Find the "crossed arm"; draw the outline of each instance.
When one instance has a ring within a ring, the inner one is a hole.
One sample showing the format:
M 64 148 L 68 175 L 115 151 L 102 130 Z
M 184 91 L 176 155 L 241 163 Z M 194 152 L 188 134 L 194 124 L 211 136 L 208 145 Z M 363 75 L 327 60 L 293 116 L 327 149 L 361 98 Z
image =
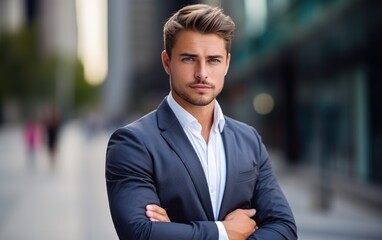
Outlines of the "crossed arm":
M 257 228 L 257 224 L 252 218 L 255 214 L 257 210 L 251 209 L 237 209 L 227 215 L 222 223 L 223 223 L 229 239 L 232 240 L 236 240 L 246 239 L 255 232 Z M 172 222 L 169 218 L 165 209 L 158 206 L 154 204 L 146 205 L 146 215 L 151 221 L 156 222 Z

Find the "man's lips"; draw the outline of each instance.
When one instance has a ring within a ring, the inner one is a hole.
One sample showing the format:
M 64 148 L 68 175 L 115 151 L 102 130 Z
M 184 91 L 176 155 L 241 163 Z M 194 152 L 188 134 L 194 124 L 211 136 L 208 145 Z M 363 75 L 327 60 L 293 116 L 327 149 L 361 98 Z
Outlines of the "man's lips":
M 197 89 L 210 89 L 214 87 L 208 84 L 193 84 L 189 86 L 192 88 Z
M 208 93 L 210 90 L 211 92 L 212 86 L 205 84 L 194 84 L 190 86 L 192 87 L 191 88 L 195 90 L 197 93 L 202 94 Z

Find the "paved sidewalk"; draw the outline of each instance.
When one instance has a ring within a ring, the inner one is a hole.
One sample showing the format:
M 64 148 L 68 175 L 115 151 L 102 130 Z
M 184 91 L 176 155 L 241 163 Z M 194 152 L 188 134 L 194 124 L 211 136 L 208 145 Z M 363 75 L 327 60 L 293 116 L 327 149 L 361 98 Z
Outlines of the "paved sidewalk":
M 356 201 L 354 196 L 344 194 L 340 192 L 331 192 L 328 210 L 320 210 L 317 206 L 318 188 L 313 184 L 317 182 L 316 175 L 309 171 L 302 168 L 290 169 L 278 171 L 280 184 L 289 202 L 294 213 L 298 228 L 299 239 L 306 240 L 382 240 L 382 209 L 370 206 L 368 202 L 364 202 Z
M 110 134 L 104 131 L 94 132 L 90 136 L 86 136 L 84 129 L 79 123 L 72 123 L 64 127 L 61 135 L 56 168 L 51 168 L 46 150 L 43 146 L 39 149 L 34 166 L 28 164 L 20 127 L 0 128 L 0 239 L 9 240 L 106 240 L 118 239 L 111 221 L 108 206 L 104 178 L 104 166 L 106 145 Z M 306 240 L 382 240 L 382 216 L 381 209 L 368 208 L 367 204 L 357 203 L 339 194 L 334 193 L 330 211 L 322 212 L 315 210 L 312 205 L 315 196 L 314 191 L 307 176 L 299 171 L 285 171 L 285 167 L 275 162 L 280 183 L 290 203 L 296 218 L 299 234 L 299 239 Z
M 382 240 L 382 215 L 381 210 L 372 209 L 355 202 L 352 200 L 336 193 L 333 195 L 330 209 L 326 211 L 321 211 L 315 208 L 313 202 L 316 195 L 312 186 L 304 183 L 304 179 L 296 178 L 292 175 L 288 177 L 281 178 L 281 184 L 294 212 L 299 234 L 299 239 L 306 240 Z
M 52 169 L 45 149 L 42 145 L 37 154 L 35 165 L 29 166 L 27 156 L 24 148 L 21 129 L 18 127 L 2 128 L 0 134 L 0 239 L 9 240 L 78 240 L 87 239 L 92 240 L 117 239 L 110 217 L 107 202 L 104 179 L 104 161 L 107 138 L 107 133 L 97 133 L 91 138 L 85 138 L 81 127 L 77 124 L 71 124 L 64 128 L 61 135 L 56 166 Z

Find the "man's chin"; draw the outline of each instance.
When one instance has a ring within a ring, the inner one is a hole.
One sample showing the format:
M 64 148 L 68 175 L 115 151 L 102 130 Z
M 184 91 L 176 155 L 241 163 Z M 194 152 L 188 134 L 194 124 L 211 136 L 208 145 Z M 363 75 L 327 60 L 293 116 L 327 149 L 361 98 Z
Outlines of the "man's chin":
M 200 97 L 196 99 L 189 99 L 189 101 L 188 102 L 193 105 L 198 106 L 206 106 L 210 104 L 214 99 L 215 98 L 209 98 L 201 97 L 200 99 Z

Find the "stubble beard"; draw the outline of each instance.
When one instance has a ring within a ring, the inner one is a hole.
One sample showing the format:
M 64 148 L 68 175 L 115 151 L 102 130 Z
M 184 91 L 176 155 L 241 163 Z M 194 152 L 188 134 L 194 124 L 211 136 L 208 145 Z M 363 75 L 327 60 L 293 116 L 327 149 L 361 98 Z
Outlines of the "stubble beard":
M 212 101 L 214 101 L 218 94 L 216 93 L 207 98 L 204 98 L 208 95 L 204 94 L 200 94 L 196 97 L 191 96 L 191 95 L 184 91 L 182 91 L 172 86 L 172 88 L 176 95 L 177 95 L 183 99 L 183 100 L 192 105 L 197 106 L 205 106 L 209 105 Z M 212 85 L 212 84 L 209 84 L 213 90 L 216 87 Z M 190 84 L 186 87 L 190 88 L 192 84 Z

